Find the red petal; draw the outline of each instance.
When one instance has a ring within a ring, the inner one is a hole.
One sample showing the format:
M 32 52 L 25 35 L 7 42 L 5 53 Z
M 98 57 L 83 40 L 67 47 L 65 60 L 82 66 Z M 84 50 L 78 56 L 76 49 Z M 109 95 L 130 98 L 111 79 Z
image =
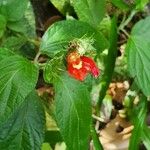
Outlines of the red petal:
M 79 69 L 73 68 L 73 67 L 70 63 L 68 66 L 68 73 L 73 77 L 78 80 L 83 81 L 86 77 L 88 73 L 86 69 L 85 68 L 81 68 Z
M 83 64 L 83 68 L 84 68 L 88 71 L 92 73 L 92 74 L 95 78 L 98 77 L 100 72 L 99 69 L 93 59 L 90 58 L 85 56 L 81 56 L 81 59 Z

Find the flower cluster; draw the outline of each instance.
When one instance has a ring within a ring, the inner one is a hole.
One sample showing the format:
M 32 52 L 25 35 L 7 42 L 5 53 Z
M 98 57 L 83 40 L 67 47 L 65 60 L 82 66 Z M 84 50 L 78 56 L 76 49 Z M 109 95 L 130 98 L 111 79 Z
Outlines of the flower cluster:
M 67 56 L 67 69 L 69 74 L 76 79 L 82 81 L 85 79 L 88 74 L 89 73 L 90 73 L 96 78 L 98 77 L 100 73 L 99 69 L 93 59 L 89 57 L 83 56 L 82 56 L 77 52 L 79 51 L 72 51 L 74 52 L 70 52 Z

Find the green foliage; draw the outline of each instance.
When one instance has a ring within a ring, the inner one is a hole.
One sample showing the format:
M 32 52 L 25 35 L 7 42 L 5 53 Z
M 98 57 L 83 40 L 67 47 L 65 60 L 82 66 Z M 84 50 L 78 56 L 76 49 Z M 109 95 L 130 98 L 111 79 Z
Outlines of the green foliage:
M 19 37 L 14 36 L 10 36 L 4 40 L 3 39 L 3 43 L 1 45 L 2 47 L 10 49 L 14 51 L 16 51 L 22 47 L 27 41 L 25 38 L 26 37 L 18 36 Z
M 150 146 L 149 148 L 150 144 L 150 133 L 149 135 L 150 131 L 150 130 L 148 126 L 146 125 L 142 125 L 144 126 L 142 130 L 141 129 L 142 133 L 141 138 L 147 150 L 150 150 Z
M 139 10 L 143 10 L 143 9 L 148 2 L 150 1 L 148 0 L 136 0 L 136 9 Z
M 125 4 L 125 1 L 121 0 L 112 0 L 112 3 L 117 7 L 123 10 L 129 10 L 129 6 L 126 2 Z
M 58 143 L 63 142 L 63 140 L 59 131 L 51 130 L 49 130 L 45 132 L 45 138 L 44 142 L 46 142 L 50 144 L 52 148 L 54 148 L 57 142 Z
M 128 54 L 127 58 L 128 60 L 128 68 L 131 75 L 136 81 L 140 88 L 146 96 L 150 96 L 150 78 L 149 74 L 150 66 L 149 64 L 150 60 L 150 44 L 149 40 L 150 34 L 149 30 L 150 26 L 150 17 L 148 17 L 145 19 L 140 21 L 133 27 L 130 38 L 129 39 L 127 45 L 126 50 Z
M 2 37 L 5 31 L 6 27 L 6 20 L 4 16 L 0 14 L 0 39 Z
M 62 55 L 61 57 L 57 57 L 53 59 L 52 59 L 48 62 L 46 63 L 44 71 L 44 80 L 48 83 L 53 83 L 57 80 L 58 76 L 63 72 L 61 71 L 65 69 L 65 66 L 63 64 Z
M 123 10 L 129 10 L 127 11 L 134 9 L 141 11 L 143 11 L 143 10 L 145 6 L 149 1 L 150 0 L 134 0 L 136 1 L 132 0 L 112 0 L 112 3 L 117 7 Z
M 71 0 L 71 2 L 79 18 L 79 20 L 86 22 L 95 27 L 97 27 L 99 25 L 105 14 L 105 0 L 79 0 L 81 1 L 77 0 Z
M 50 1 L 62 14 L 66 15 L 66 13 L 70 13 L 70 15 L 73 11 L 73 9 L 70 4 L 70 0 L 58 0 L 60 1 L 56 0 L 50 0 Z
M 14 53 L 6 48 L 0 48 L 0 61 L 13 55 L 14 55 Z
M 18 21 L 10 22 L 7 23 L 7 27 L 13 31 L 21 33 L 25 33 L 23 34 L 27 33 L 27 29 L 25 25 L 24 24 L 26 23 L 25 18 L 22 18 L 22 19 Z
M 9 118 L 13 113 L 23 102 L 26 97 L 34 88 L 36 84 L 38 75 L 38 69 L 30 62 L 24 58 L 20 57 L 21 56 L 13 55 L 15 56 L 10 56 L 6 58 L 6 57 L 0 61 L 0 68 L 1 72 L 0 77 L 0 109 L 0 124 L 1 124 Z
M 8 21 L 16 21 L 21 19 L 22 18 L 27 7 L 28 0 L 20 0 L 22 1 L 18 0 L 1 0 L 0 5 L 0 14 L 3 14 L 6 18 Z
M 130 137 L 129 150 L 137 149 L 136 150 L 140 149 L 138 148 L 139 146 L 140 140 L 142 133 L 143 128 L 145 123 L 145 119 L 147 111 L 147 100 L 145 96 L 141 97 L 140 98 L 140 105 L 139 103 L 137 108 L 136 106 L 136 108 L 132 110 L 132 119 L 134 126 L 134 130 L 133 128 L 131 139 Z
M 145 7 L 149 0 L 87 0 L 50 0 L 55 7 L 64 15 L 74 15 L 67 20 L 60 21 L 51 25 L 41 38 L 36 36 L 36 24 L 43 25 L 42 32 L 44 28 L 45 23 L 40 20 L 46 20 L 49 15 L 38 18 L 34 18 L 32 7 L 29 0 L 0 0 L 0 150 L 45 150 L 53 149 L 58 142 L 65 142 L 68 150 L 85 150 L 89 149 L 89 143 L 93 143 L 94 149 L 98 150 L 103 149 L 96 131 L 91 116 L 101 117 L 105 121 L 110 121 L 110 117 L 112 113 L 112 103 L 111 98 L 107 91 L 112 79 L 116 61 L 118 49 L 122 50 L 122 44 L 127 45 L 126 49 L 127 53 L 127 60 L 123 49 L 120 61 L 124 68 L 118 70 L 127 72 L 126 67 L 127 61 L 129 71 L 132 78 L 123 73 L 122 75 L 133 82 L 132 88 L 128 91 L 123 104 L 127 112 L 126 112 L 134 127 L 129 145 L 129 150 L 138 149 L 138 145 L 142 141 L 148 150 L 150 144 L 149 127 L 145 124 L 145 120 L 147 113 L 147 100 L 150 95 L 150 76 L 149 78 L 150 62 L 150 17 L 143 19 L 139 18 L 146 16 Z M 54 132 L 49 126 L 49 122 L 45 125 L 45 118 L 48 120 L 50 116 L 45 117 L 46 110 L 50 115 L 56 113 L 54 118 L 57 122 Z M 69 76 L 67 70 L 71 74 L 75 73 L 77 76 L 89 74 L 84 82 L 73 79 L 73 76 Z M 79 59 L 79 63 L 75 62 L 69 60 L 69 54 L 76 50 L 72 56 L 77 60 Z M 140 97 L 140 101 L 136 106 L 132 99 L 135 95 Z M 100 75 L 96 79 L 88 73 L 98 74 L 98 66 L 100 70 Z M 43 97 L 42 101 L 36 93 L 35 88 L 39 95 Z M 55 21 L 55 18 L 48 18 L 48 21 Z M 38 7 L 36 6 L 35 12 L 39 13 Z M 138 11 L 138 18 L 133 19 Z M 83 56 L 90 58 L 84 61 Z M 115 12 L 117 17 L 111 18 Z M 48 4 L 42 2 L 42 7 Z M 90 102 L 95 102 L 93 108 Z M 141 20 L 135 24 L 136 19 Z M 127 24 L 132 21 L 131 26 Z M 131 35 L 127 32 L 131 30 Z M 118 32 L 120 38 L 117 39 Z M 134 91 L 129 91 L 134 87 Z M 45 104 L 45 110 L 42 108 Z M 71 18 L 79 18 L 77 19 L 69 19 Z M 113 3 L 116 7 L 112 6 Z M 116 26 L 120 23 L 119 27 Z M 37 21 L 35 26 L 35 20 Z
M 56 109 L 56 119 L 62 135 L 67 145 L 68 149 L 73 150 L 89 149 L 88 148 L 88 142 L 90 133 L 91 113 L 90 94 L 85 86 L 77 80 L 73 79 L 66 74 L 63 74 L 54 85 L 56 94 L 55 93 Z
M 54 57 L 58 52 L 63 51 L 67 52 L 67 47 L 70 41 L 71 41 L 76 38 L 88 37 L 92 37 L 95 41 L 93 46 L 100 52 L 106 48 L 107 46 L 107 41 L 103 35 L 87 24 L 86 23 L 74 20 L 70 20 L 66 21 L 61 21 L 54 24 L 46 31 L 42 39 L 41 45 L 40 48 L 41 53 L 49 55 L 50 57 Z
M 35 92 L 31 92 L 26 98 L 22 104 L 14 111 L 11 117 L 0 126 L 0 149 L 3 150 L 10 150 L 14 149 L 19 150 L 23 149 L 28 150 L 32 150 L 30 149 L 36 150 L 40 150 L 40 148 L 44 139 L 44 135 L 45 119 L 44 110 L 42 106 L 42 104 L 38 96 Z

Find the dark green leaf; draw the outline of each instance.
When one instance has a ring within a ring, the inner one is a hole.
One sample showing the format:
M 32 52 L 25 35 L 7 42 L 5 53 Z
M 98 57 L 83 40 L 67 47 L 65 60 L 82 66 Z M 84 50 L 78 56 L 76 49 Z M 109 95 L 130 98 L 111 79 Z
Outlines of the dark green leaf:
M 45 118 L 45 113 L 39 98 L 35 92 L 33 92 L 29 94 L 22 104 L 13 114 L 7 121 L 0 126 L 0 149 L 3 150 L 40 150 L 41 148 L 42 143 L 44 139 Z
M 80 20 L 86 22 L 95 27 L 97 27 L 100 23 L 100 22 L 103 18 L 105 14 L 105 0 L 71 0 L 73 6 Z
M 1 69 L 0 78 L 0 124 L 2 124 L 2 122 L 8 119 L 12 114 L 21 104 L 24 100 L 27 95 L 33 90 L 36 84 L 38 76 L 38 70 L 32 63 L 25 59 L 19 56 L 15 56 L 15 55 L 4 59 L 1 61 L 0 62 L 0 71 Z
M 79 21 L 73 20 L 69 20 L 67 21 L 61 21 L 54 24 L 47 30 L 42 39 L 41 45 L 40 48 L 41 53 L 43 53 L 48 55 L 51 57 L 52 57 L 56 54 L 61 51 L 67 51 L 67 47 L 70 41 L 76 38 L 90 37 L 92 37 L 95 41 L 93 46 L 99 51 L 100 51 L 104 50 L 107 46 L 107 41 L 103 35 L 87 24 Z
M 55 147 L 56 143 L 63 142 L 61 135 L 59 131 L 52 130 L 48 130 L 48 132 L 47 130 L 45 134 L 45 138 L 44 142 L 48 142 L 51 146 L 53 149 Z
M 0 5 L 0 14 L 3 14 L 6 18 L 8 21 L 16 21 L 22 18 L 27 7 L 28 0 L 1 0 Z
M 7 22 L 4 16 L 0 14 L 0 39 L 2 37 L 4 33 L 6 28 L 6 24 Z
M 129 38 L 126 49 L 128 56 L 127 54 L 128 64 L 128 68 L 131 75 L 131 76 L 135 78 L 139 87 L 143 92 L 146 96 L 150 96 L 150 76 L 149 72 L 150 68 L 150 40 L 149 42 L 150 34 L 150 17 L 148 17 L 145 19 L 140 21 L 133 27 L 130 38 Z
M 147 98 L 143 96 L 143 97 L 140 98 L 140 102 L 137 108 L 135 110 L 135 107 L 132 111 L 132 119 L 134 127 L 134 129 L 133 129 L 131 137 L 130 136 L 129 148 L 127 149 L 132 150 L 134 150 L 132 149 L 138 150 L 139 147 L 140 139 L 142 133 L 143 127 L 145 123 L 145 119 L 147 111 Z
M 70 77 L 66 74 L 64 74 L 57 80 L 59 81 L 55 83 L 55 89 L 56 95 L 55 93 L 56 107 L 56 118 L 58 126 L 66 144 L 69 150 L 87 150 L 88 148 L 88 142 L 90 133 L 91 113 L 91 109 L 90 94 L 87 89 L 82 82 L 80 82 Z

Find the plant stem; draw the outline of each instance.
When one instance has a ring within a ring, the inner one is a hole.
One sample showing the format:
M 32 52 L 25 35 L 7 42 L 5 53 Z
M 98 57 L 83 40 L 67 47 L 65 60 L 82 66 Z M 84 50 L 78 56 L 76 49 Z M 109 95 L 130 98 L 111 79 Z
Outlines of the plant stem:
M 94 126 L 93 127 L 93 123 L 91 126 L 91 133 L 94 145 L 95 149 L 96 150 L 103 150 L 103 148 L 101 144 L 97 134 Z
M 106 94 L 106 92 L 108 88 L 111 81 L 115 65 L 115 63 L 117 55 L 117 36 L 118 38 L 117 33 L 117 20 L 115 16 L 112 20 L 111 26 L 110 41 L 110 46 L 108 50 L 107 60 L 107 64 L 106 64 L 103 76 L 100 85 L 101 83 L 101 87 L 99 99 L 97 109 L 97 112 L 99 108 L 100 109 L 102 101 Z
M 41 54 L 42 53 L 38 52 L 35 57 L 34 60 L 34 64 L 38 65 L 36 64 L 38 64 L 38 59 Z
M 132 19 L 137 12 L 137 10 L 132 10 L 130 14 L 126 20 L 121 23 L 118 29 L 119 30 L 123 30 L 124 29 L 127 24 L 128 26 L 128 24 Z
M 39 40 L 27 38 L 28 41 L 38 47 L 40 46 L 40 41 Z
M 121 29 L 121 30 L 129 39 L 130 36 L 128 32 L 124 29 Z

